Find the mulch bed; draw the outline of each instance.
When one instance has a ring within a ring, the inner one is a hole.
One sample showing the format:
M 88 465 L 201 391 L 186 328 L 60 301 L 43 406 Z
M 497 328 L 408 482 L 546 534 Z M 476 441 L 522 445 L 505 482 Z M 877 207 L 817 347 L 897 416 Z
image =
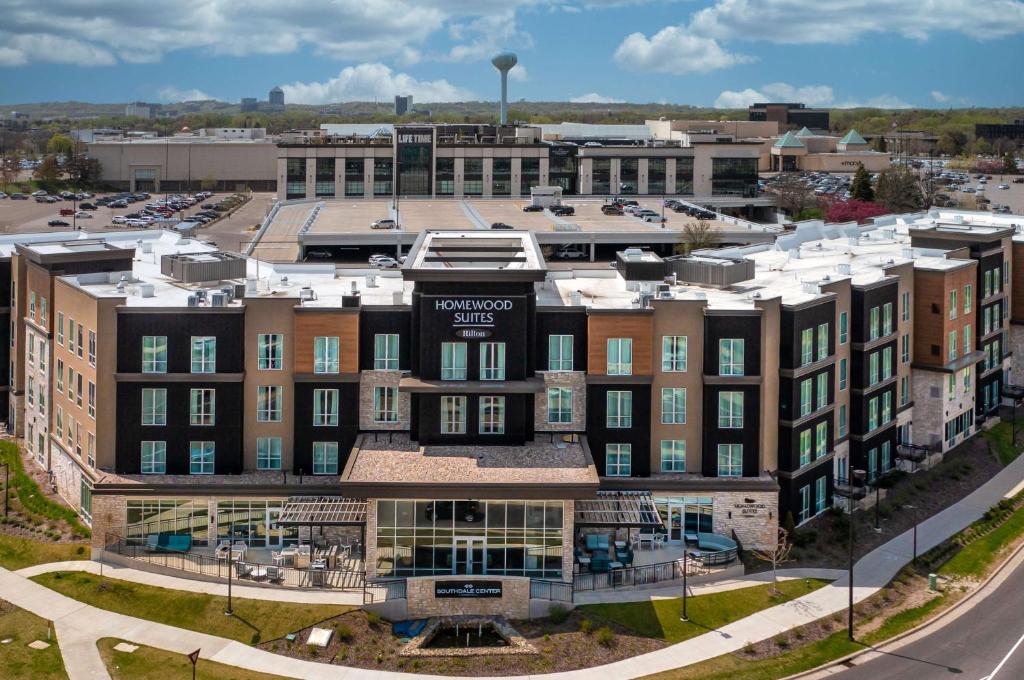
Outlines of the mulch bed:
M 476 677 L 485 676 L 559 672 L 596 666 L 639 655 L 665 647 L 666 642 L 641 636 L 634 632 L 605 621 L 593 620 L 590 632 L 580 631 L 581 623 L 586 617 L 574 611 L 563 623 L 555 624 L 549 619 L 510 621 L 511 625 L 539 651 L 536 655 L 423 658 L 398 657 L 398 653 L 405 643 L 392 635 L 390 623 L 368 616 L 363 610 L 354 610 L 319 624 L 318 627 L 336 629 L 329 646 L 323 649 L 306 647 L 308 628 L 298 632 L 294 643 L 281 639 L 259 645 L 261 649 L 295 658 L 372 669 Z M 596 630 L 605 625 L 615 633 L 609 645 L 599 644 Z
M 36 541 L 47 541 L 87 545 L 88 541 L 76 536 L 64 520 L 42 517 L 24 510 L 17 496 L 16 490 L 12 488 L 8 494 L 9 509 L 8 518 L 4 518 L 0 507 L 0 533 Z M 68 505 L 50 486 L 46 473 L 19 447 L 25 473 L 35 482 L 41 495 L 53 502 L 62 505 Z M 3 502 L 2 476 L 0 478 L 0 504 Z M 14 441 L 11 437 L 4 435 L 3 439 Z

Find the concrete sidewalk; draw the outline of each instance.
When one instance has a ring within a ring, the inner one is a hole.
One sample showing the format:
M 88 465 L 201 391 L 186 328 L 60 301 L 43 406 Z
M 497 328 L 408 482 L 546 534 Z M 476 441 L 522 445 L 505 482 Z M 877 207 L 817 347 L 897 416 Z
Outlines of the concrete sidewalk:
M 179 653 L 202 649 L 201 657 L 254 671 L 296 678 L 359 680 L 405 680 L 436 677 L 351 668 L 308 662 L 271 654 L 233 641 L 153 623 L 88 606 L 31 582 L 21 575 L 0 569 L 0 598 L 54 622 L 70 678 L 107 678 L 94 643 L 101 637 L 114 637 Z M 757 613 L 721 628 L 657 651 L 594 668 L 537 676 L 521 676 L 515 680 L 542 678 L 546 680 L 589 680 L 594 677 L 634 678 L 682 667 L 739 650 L 747 644 L 761 641 L 847 608 L 847 580 L 845 574 L 832 584 L 800 598 Z M 922 553 L 968 526 L 1024 479 L 1024 455 L 964 499 L 918 525 L 918 548 Z M 863 557 L 855 565 L 854 601 L 862 601 L 887 583 L 912 558 L 912 535 L 909 530 Z

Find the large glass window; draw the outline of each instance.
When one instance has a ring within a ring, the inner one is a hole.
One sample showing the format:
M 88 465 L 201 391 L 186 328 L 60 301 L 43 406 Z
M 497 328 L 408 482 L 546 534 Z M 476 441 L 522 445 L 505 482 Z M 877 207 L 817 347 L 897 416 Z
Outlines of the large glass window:
M 207 388 L 190 389 L 190 425 L 197 426 L 213 426 L 215 423 L 215 390 Z
M 719 411 L 718 424 L 719 428 L 728 429 L 742 429 L 743 423 L 744 393 L 735 391 L 724 391 L 719 393 Z
M 376 334 L 374 346 L 374 370 L 399 370 L 399 334 Z
M 738 477 L 743 475 L 743 448 L 742 444 L 718 444 L 718 477 Z
M 142 425 L 147 426 L 162 426 L 166 425 L 166 420 L 167 390 L 164 388 L 144 388 L 142 391 Z
M 212 373 L 216 372 L 216 338 L 212 336 L 192 336 L 191 341 L 191 373 Z
M 800 382 L 800 407 L 799 416 L 802 417 L 807 416 L 812 411 L 812 401 L 813 383 L 811 379 L 806 379 Z
M 373 192 L 374 196 L 391 196 L 393 183 L 393 162 L 391 158 L 373 158 L 374 167 L 373 186 Z
M 280 437 L 257 437 L 257 469 L 262 470 L 280 470 L 282 465 L 281 450 L 282 441 Z
M 686 444 L 685 440 L 661 440 L 660 447 L 661 472 L 665 473 L 680 472 L 686 472 Z
M 479 196 L 483 194 L 483 158 L 464 158 L 463 186 L 463 193 L 467 196 Z
M 817 360 L 820 361 L 825 359 L 828 355 L 829 327 L 829 323 L 819 324 L 817 331 Z
M 683 372 L 687 371 L 687 350 L 688 340 L 687 336 L 663 336 L 662 349 L 662 372 Z
M 325 374 L 335 374 L 339 373 L 340 367 L 339 360 L 340 344 L 339 337 L 335 336 L 322 336 L 314 338 L 314 373 Z
M 662 424 L 686 424 L 686 408 L 687 392 L 686 388 L 662 388 L 661 393 L 661 420 Z
M 511 158 L 494 158 L 492 166 L 492 195 L 497 196 L 507 196 L 511 194 Z
M 592 194 L 597 195 L 605 195 L 612 194 L 611 185 L 611 160 L 608 158 L 594 158 L 592 162 Z
M 648 161 L 648 186 L 647 193 L 653 195 L 666 193 L 666 186 L 665 182 L 666 178 L 666 162 L 664 158 L 650 158 Z
M 257 388 L 257 422 L 280 422 L 282 419 L 283 407 L 283 386 L 267 385 L 259 385 Z
M 820 458 L 827 454 L 827 422 L 824 421 L 817 424 L 815 430 L 815 457 Z
M 398 192 L 404 196 L 429 196 L 431 192 L 430 180 L 431 168 L 431 144 L 401 144 L 398 148 Z
M 345 158 L 345 196 L 360 197 L 365 194 L 365 185 L 364 162 L 364 158 Z
M 167 373 L 167 340 L 166 336 L 143 336 L 142 369 L 142 373 Z
M 606 476 L 631 476 L 631 444 L 623 444 L 606 444 Z
M 441 434 L 466 434 L 466 404 L 467 400 L 465 396 L 441 396 Z
M 694 159 L 691 157 L 680 158 L 679 156 L 675 160 L 676 175 L 675 173 L 675 193 L 679 195 L 691 195 L 694 193 L 693 186 L 693 171 Z
M 607 341 L 607 375 L 632 375 L 632 338 L 609 338 Z
M 215 443 L 211 441 L 192 441 L 190 444 L 190 474 L 214 474 L 215 466 Z
M 333 198 L 335 195 L 335 157 L 317 157 L 315 161 L 315 197 L 329 197 Z
M 286 200 L 306 198 L 306 157 L 295 157 L 286 159 Z
M 569 388 L 556 387 L 547 389 L 547 401 L 548 423 L 553 424 L 567 424 L 572 422 L 572 390 Z
M 548 371 L 573 371 L 573 335 L 549 335 L 549 344 Z
M 802 467 L 808 465 L 811 461 L 811 432 L 808 428 L 799 432 L 799 442 L 798 446 L 799 454 L 799 466 Z
M 505 342 L 482 342 L 480 346 L 480 380 L 496 380 L 500 381 L 505 379 Z
M 339 451 L 337 442 L 313 442 L 313 475 L 334 475 L 338 474 L 339 464 Z
M 140 470 L 142 474 L 166 474 L 166 441 L 141 441 L 141 466 Z
M 606 428 L 630 428 L 632 425 L 632 391 L 609 391 L 606 395 Z
M 564 195 L 576 194 L 578 190 L 577 183 L 579 175 L 578 166 L 578 159 L 575 145 L 556 145 L 548 148 L 549 162 L 548 184 L 552 186 L 560 186 Z
M 283 367 L 283 350 L 284 338 L 283 334 L 258 334 L 258 370 L 281 370 Z
M 712 158 L 712 195 L 733 195 L 749 197 L 756 197 L 757 193 L 758 170 L 757 172 L 758 158 Z
M 618 190 L 619 194 L 630 195 L 638 193 L 639 179 L 639 159 L 633 158 L 621 158 L 620 162 L 619 185 Z
M 435 170 L 436 174 L 435 179 L 436 194 L 439 196 L 450 196 L 454 195 L 455 181 L 454 158 L 448 157 L 440 157 L 435 160 L 436 166 Z
M 374 403 L 373 420 L 377 423 L 385 423 L 390 424 L 398 422 L 398 388 L 391 386 L 375 386 L 373 394 L 374 396 Z
M 520 194 L 527 197 L 531 195 L 531 188 L 539 185 L 540 181 L 540 158 L 527 158 L 523 157 L 521 161 L 520 186 Z
M 481 396 L 479 399 L 479 434 L 503 434 L 505 422 L 505 397 L 501 396 Z
M 824 408 L 828 402 L 828 373 L 820 373 L 817 377 L 817 383 L 816 390 L 817 394 L 816 403 L 816 408 L 819 409 Z
M 442 342 L 441 380 L 463 380 L 467 379 L 467 343 L 463 342 Z
M 744 376 L 744 339 L 719 339 L 719 375 L 726 376 Z
M 814 344 L 814 328 L 803 329 L 801 333 L 801 365 L 804 366 L 813 362 L 814 358 L 813 352 Z
M 331 388 L 333 389 L 314 389 L 314 403 L 313 426 L 337 426 L 339 422 L 339 389 Z

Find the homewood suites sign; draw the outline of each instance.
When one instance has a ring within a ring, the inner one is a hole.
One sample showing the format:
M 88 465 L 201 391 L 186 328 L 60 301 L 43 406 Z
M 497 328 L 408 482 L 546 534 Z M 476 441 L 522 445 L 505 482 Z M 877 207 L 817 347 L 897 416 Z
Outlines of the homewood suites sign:
M 513 303 L 512 299 L 492 298 L 441 298 L 434 300 L 434 310 L 440 312 L 454 312 L 452 324 L 456 327 L 471 326 L 478 326 L 493 327 L 495 323 L 495 314 L 513 310 Z
M 498 581 L 437 581 L 435 585 L 435 598 L 502 598 L 502 583 Z

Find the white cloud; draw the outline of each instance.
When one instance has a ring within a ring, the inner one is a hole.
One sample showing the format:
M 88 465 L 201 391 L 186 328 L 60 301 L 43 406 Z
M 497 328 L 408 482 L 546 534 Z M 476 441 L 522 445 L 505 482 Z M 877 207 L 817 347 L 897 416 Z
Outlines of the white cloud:
M 18 66 L 33 62 L 61 63 L 88 66 L 106 66 L 116 63 L 114 55 L 109 51 L 73 38 L 43 33 L 27 33 L 17 34 L 0 30 L 0 66 Z
M 524 82 L 528 81 L 529 77 L 526 67 L 519 63 L 509 71 L 509 79 L 518 82 Z
M 399 94 L 413 94 L 415 102 L 446 102 L 472 100 L 474 96 L 471 92 L 450 83 L 446 80 L 418 80 L 406 73 L 395 73 L 382 63 L 367 63 L 342 69 L 336 77 L 323 82 L 297 82 L 281 86 L 285 93 L 286 101 L 305 104 L 319 104 L 350 101 L 388 100 Z
M 911 108 L 910 104 L 893 95 L 883 94 L 862 101 L 849 99 L 841 102 L 837 101 L 833 87 L 826 85 L 793 86 L 787 83 L 778 82 L 764 85 L 757 89 L 751 88 L 736 91 L 732 90 L 722 91 L 714 103 L 714 108 L 746 108 L 755 102 L 778 101 L 788 101 L 801 102 L 813 107 L 848 108 L 866 107 L 892 109 Z
M 166 86 L 158 89 L 158 97 L 160 101 L 173 103 L 177 102 L 209 100 L 216 98 L 198 89 L 180 89 L 174 86 Z
M 448 31 L 450 39 L 459 42 L 444 55 L 439 56 L 441 60 L 456 62 L 468 62 L 488 59 L 506 46 L 514 46 L 527 49 L 533 45 L 532 37 L 517 28 L 515 8 L 505 12 L 478 17 L 468 22 L 451 24 Z
M 690 22 L 690 28 L 698 33 L 719 39 L 739 39 L 766 40 L 777 43 L 851 43 L 870 33 L 896 33 L 915 40 L 924 40 L 941 31 L 958 32 L 979 40 L 1000 38 L 1024 32 L 1024 4 L 1018 0 L 818 0 L 812 5 L 792 0 L 717 0 L 713 5 L 696 12 Z
M 580 96 L 571 98 L 569 102 L 576 103 L 623 103 L 624 100 L 602 95 L 595 92 L 591 92 Z
M 953 97 L 942 92 L 938 90 L 932 90 L 930 94 L 933 100 L 939 103 L 947 103 L 952 101 Z
M 626 37 L 615 52 L 615 60 L 627 70 L 666 73 L 676 75 L 707 72 L 754 61 L 753 57 L 727 51 L 716 40 L 691 33 L 683 27 L 670 26 L 663 29 L 649 38 L 641 33 L 634 33 Z

